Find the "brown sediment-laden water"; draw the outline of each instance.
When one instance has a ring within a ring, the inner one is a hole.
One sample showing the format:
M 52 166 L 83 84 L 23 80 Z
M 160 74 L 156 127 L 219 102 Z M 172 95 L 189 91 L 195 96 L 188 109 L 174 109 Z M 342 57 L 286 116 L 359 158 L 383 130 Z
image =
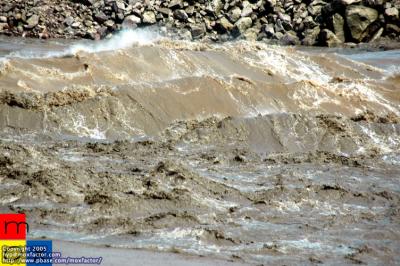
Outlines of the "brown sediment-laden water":
M 242 261 L 251 264 L 307 264 L 311 263 L 340 264 L 367 263 L 373 265 L 398 264 L 400 249 L 400 102 L 400 51 L 371 52 L 356 50 L 308 49 L 272 46 L 260 43 L 241 41 L 222 44 L 197 43 L 162 39 L 149 32 L 134 31 L 97 43 L 85 42 L 37 41 L 3 38 L 0 47 L 0 199 L 2 212 L 25 212 L 29 220 L 31 236 L 125 247 L 188 253 Z

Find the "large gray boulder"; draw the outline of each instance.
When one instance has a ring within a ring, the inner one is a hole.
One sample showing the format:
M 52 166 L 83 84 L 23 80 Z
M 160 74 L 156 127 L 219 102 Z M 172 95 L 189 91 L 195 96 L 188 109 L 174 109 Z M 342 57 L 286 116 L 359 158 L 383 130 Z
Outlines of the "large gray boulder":
M 231 22 L 235 23 L 236 22 L 240 19 L 241 15 L 241 11 L 242 12 L 240 8 L 239 7 L 235 7 L 229 12 L 228 16 L 231 21 Z
M 190 30 L 192 37 L 192 39 L 198 39 L 204 36 L 206 32 L 204 25 L 190 25 Z
M 186 12 L 184 10 L 178 9 L 179 10 L 175 10 L 174 15 L 175 18 L 181 21 L 187 21 L 189 17 L 188 16 Z
M 249 41 L 255 41 L 257 38 L 259 32 L 260 31 L 254 28 L 250 28 L 244 32 L 243 35 L 244 38 Z
M 399 17 L 399 10 L 397 8 L 393 7 L 389 8 L 388 7 L 385 11 L 385 15 L 391 19 L 398 19 Z
M 224 2 L 223 4 L 222 0 L 213 0 L 210 4 L 210 5 L 211 10 L 216 14 L 214 15 L 219 15 L 224 6 Z
M 2 31 L 6 28 L 8 28 L 8 24 L 6 23 L 0 23 L 0 31 Z
M 299 39 L 296 35 L 295 32 L 286 32 L 282 37 L 280 40 L 280 43 L 284 45 L 298 45 L 300 44 L 300 40 Z
M 320 40 L 323 45 L 330 47 L 334 47 L 338 46 L 342 44 L 342 41 L 331 31 L 327 29 L 325 29 L 321 31 L 320 36 Z
M 168 8 L 183 8 L 183 0 L 174 0 L 170 1 L 170 2 L 168 6 Z
M 253 9 L 251 4 L 247 4 L 243 9 L 241 13 L 241 17 L 248 17 L 253 13 Z
M 275 32 L 273 24 L 265 24 L 267 25 L 263 25 L 262 30 L 266 35 L 269 38 L 273 37 L 275 34 Z
M 137 25 L 141 23 L 141 18 L 137 17 L 139 16 L 132 15 L 130 15 L 126 17 L 125 18 L 122 25 L 123 28 L 136 28 L 137 26 Z
M 234 31 L 233 29 L 233 33 L 235 36 L 239 36 L 241 35 L 248 29 L 252 26 L 252 19 L 249 17 L 244 17 L 240 19 L 235 23 Z
M 344 22 L 344 20 L 342 16 L 339 14 L 337 13 L 332 16 L 332 21 L 334 32 L 338 39 L 339 39 L 343 42 L 345 42 Z
M 39 20 L 39 16 L 35 14 L 31 16 L 27 21 L 27 25 L 25 25 L 25 28 L 30 29 L 34 28 L 37 24 L 38 26 Z
M 232 30 L 234 26 L 227 18 L 223 17 L 216 23 L 216 27 L 217 31 L 223 33 L 228 32 Z
M 101 11 L 97 13 L 95 13 L 93 17 L 95 21 L 101 24 L 108 20 L 108 16 L 103 12 Z
M 143 13 L 143 17 L 142 19 L 143 23 L 148 24 L 155 24 L 156 22 L 156 17 L 154 12 L 152 11 L 147 11 Z
M 377 20 L 378 16 L 378 11 L 372 8 L 366 7 L 365 6 L 351 5 L 346 8 L 346 18 L 347 24 L 350 30 L 351 35 L 356 41 L 361 41 L 364 36 L 362 35 L 366 30 L 370 24 Z
M 311 46 L 316 45 L 318 40 L 317 40 L 320 33 L 320 28 L 318 25 L 317 27 L 313 27 L 315 28 L 305 30 L 304 34 L 305 36 L 302 41 L 303 46 L 304 45 Z

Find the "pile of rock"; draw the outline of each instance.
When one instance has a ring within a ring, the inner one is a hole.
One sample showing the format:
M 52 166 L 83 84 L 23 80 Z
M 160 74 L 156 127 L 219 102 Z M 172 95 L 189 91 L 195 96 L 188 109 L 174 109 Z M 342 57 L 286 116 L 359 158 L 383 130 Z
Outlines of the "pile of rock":
M 11 35 L 19 35 L 44 38 L 51 37 L 100 39 L 124 28 L 132 28 L 156 24 L 164 33 L 174 33 L 181 38 L 192 40 L 206 38 L 213 41 L 223 41 L 235 38 L 244 38 L 250 40 L 272 40 L 286 44 L 322 45 L 335 46 L 347 42 L 369 42 L 385 36 L 391 39 L 399 39 L 400 31 L 400 21 L 399 16 L 400 0 L 332 0 L 251 0 L 245 1 L 235 0 L 80 0 L 9 0 L 0 2 L 0 32 Z

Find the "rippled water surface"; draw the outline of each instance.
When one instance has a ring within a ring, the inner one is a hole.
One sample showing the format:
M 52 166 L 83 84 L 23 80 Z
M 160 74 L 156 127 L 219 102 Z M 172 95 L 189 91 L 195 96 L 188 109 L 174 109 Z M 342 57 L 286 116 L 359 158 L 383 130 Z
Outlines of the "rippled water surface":
M 363 263 L 378 265 L 399 264 L 400 240 L 400 181 L 400 85 L 399 72 L 400 54 L 398 50 L 368 52 L 360 50 L 309 49 L 275 46 L 241 41 L 223 44 L 192 43 L 165 39 L 149 31 L 129 31 L 102 42 L 64 41 L 43 41 L 0 37 L 0 205 L 3 212 L 25 212 L 30 221 L 32 236 L 133 248 L 183 252 L 239 260 L 251 264 L 307 264 L 319 261 L 329 265 Z

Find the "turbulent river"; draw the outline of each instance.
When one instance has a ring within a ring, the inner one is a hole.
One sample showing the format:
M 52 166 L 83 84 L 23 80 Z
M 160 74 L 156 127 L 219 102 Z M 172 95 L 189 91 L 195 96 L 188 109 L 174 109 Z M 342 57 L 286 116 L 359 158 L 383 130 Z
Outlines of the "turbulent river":
M 399 264 L 400 247 L 400 50 L 375 51 L 281 47 L 242 41 L 219 44 L 196 43 L 164 39 L 148 31 L 129 31 L 98 43 L 78 41 L 43 41 L 0 37 L 0 212 L 25 212 L 30 225 L 30 236 L 124 247 L 188 253 L 240 261 L 251 264 L 307 264 L 311 263 L 340 264 L 365 263 L 373 265 Z

